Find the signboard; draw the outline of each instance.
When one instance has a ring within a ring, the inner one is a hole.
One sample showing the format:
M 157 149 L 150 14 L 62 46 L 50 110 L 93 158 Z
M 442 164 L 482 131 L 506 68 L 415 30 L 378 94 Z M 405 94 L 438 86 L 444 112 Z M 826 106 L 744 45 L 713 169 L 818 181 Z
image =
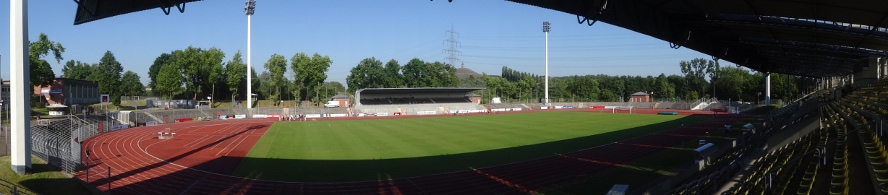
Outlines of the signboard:
M 111 131 L 113 131 L 125 129 L 129 128 L 129 125 L 127 124 L 123 124 L 121 125 L 116 125 L 111 127 Z
M 109 94 L 101 94 L 100 97 L 100 103 L 107 104 L 105 103 L 110 103 L 110 99 Z
M 416 114 L 419 115 L 428 115 L 437 114 L 437 112 L 435 111 L 417 111 Z
M 51 88 L 49 89 L 41 89 L 41 94 L 62 94 L 62 92 L 63 92 L 61 88 Z

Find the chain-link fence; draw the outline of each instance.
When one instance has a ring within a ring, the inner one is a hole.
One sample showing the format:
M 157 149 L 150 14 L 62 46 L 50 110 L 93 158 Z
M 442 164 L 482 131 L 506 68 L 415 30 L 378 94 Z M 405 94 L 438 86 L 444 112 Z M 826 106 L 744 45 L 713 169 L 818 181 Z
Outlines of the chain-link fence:
M 88 118 L 82 118 L 72 115 L 64 118 L 42 119 L 32 122 L 31 133 L 32 154 L 46 161 L 49 165 L 60 168 L 63 171 L 70 173 L 77 171 L 81 166 L 81 147 L 80 143 L 84 140 L 101 133 L 110 131 L 115 129 L 115 125 L 114 121 L 102 121 L 98 117 Z
M 73 132 L 71 130 L 72 125 L 70 119 L 41 119 L 31 126 L 32 150 L 32 154 L 44 160 L 50 165 L 61 168 L 64 172 L 73 172 L 76 168 L 79 161 L 79 146 L 72 137 Z M 76 146 L 78 148 L 71 148 Z
M 101 133 L 115 130 L 115 126 L 120 129 L 120 124 L 115 121 L 106 121 L 103 116 L 91 116 L 87 118 L 71 115 L 66 117 L 36 120 L 31 122 L 31 145 L 32 155 L 44 160 L 50 165 L 57 167 L 66 172 L 71 173 L 77 171 L 80 167 L 81 153 L 80 143 L 84 140 Z M 0 128 L 0 156 L 11 155 L 11 145 L 10 128 L 7 123 Z

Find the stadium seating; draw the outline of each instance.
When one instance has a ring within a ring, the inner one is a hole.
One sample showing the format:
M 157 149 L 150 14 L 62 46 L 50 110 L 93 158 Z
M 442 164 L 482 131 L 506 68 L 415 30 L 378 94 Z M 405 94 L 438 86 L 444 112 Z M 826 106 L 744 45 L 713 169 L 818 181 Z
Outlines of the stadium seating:
M 883 80 L 851 91 L 846 88 L 844 96 L 839 99 L 831 98 L 831 92 L 820 92 L 814 95 L 825 97 L 817 100 L 824 103 L 820 109 L 821 117 L 821 128 L 783 148 L 757 160 L 752 171 L 725 194 L 786 194 L 790 193 L 801 194 L 821 193 L 838 194 L 888 194 L 888 147 L 884 144 L 888 138 L 888 132 L 883 132 L 883 121 L 888 115 L 888 82 Z M 772 113 L 779 116 L 794 111 L 781 109 Z M 675 192 L 696 192 L 684 189 Z

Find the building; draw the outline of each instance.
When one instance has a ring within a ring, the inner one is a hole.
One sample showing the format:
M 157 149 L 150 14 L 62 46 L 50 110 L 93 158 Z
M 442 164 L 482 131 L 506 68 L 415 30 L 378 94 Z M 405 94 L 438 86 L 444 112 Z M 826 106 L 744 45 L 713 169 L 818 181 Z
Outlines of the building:
M 46 105 L 62 105 L 66 106 L 79 105 L 86 105 L 95 104 L 100 102 L 99 98 L 98 85 L 94 82 L 85 80 L 64 78 L 56 78 L 51 85 L 37 86 L 34 87 L 34 94 L 42 97 L 46 101 Z
M 330 98 L 329 101 L 334 101 L 338 102 L 338 107 L 348 107 L 350 106 L 349 101 L 349 97 L 341 94 L 337 95 L 336 95 Z
M 3 111 L 6 111 L 8 107 L 10 100 L 10 86 L 9 81 L 2 81 L 2 95 L 0 95 L 0 99 L 2 99 L 2 107 L 0 107 Z
M 630 102 L 651 102 L 650 99 L 650 95 L 644 92 L 637 92 L 633 94 L 631 94 L 631 97 Z
M 477 94 L 472 93 L 465 96 L 468 98 L 469 98 L 470 101 L 474 103 L 479 104 L 481 103 L 482 96 Z

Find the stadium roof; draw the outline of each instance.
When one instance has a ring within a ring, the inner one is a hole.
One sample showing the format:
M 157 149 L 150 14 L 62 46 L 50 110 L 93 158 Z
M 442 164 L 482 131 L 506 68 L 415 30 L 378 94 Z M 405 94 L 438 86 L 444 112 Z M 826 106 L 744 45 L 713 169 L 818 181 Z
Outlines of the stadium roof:
M 365 89 L 361 89 L 356 92 L 362 94 L 412 94 L 435 93 L 467 93 L 479 90 L 483 90 L 483 88 L 369 88 Z
M 631 94 L 631 96 L 647 96 L 650 94 L 643 92 L 638 92 Z
M 617 1 L 598 0 L 508 0 L 514 2 L 546 8 L 576 15 L 578 23 L 590 26 L 599 21 L 618 26 L 670 42 L 673 48 L 685 47 L 759 71 L 816 77 L 846 75 L 860 69 L 865 62 L 860 60 L 872 56 L 885 57 L 888 53 L 888 1 L 860 0 L 829 1 L 715 0 L 624 0 Z
M 197 1 L 200 0 L 73 0 L 78 5 L 77 8 L 74 23 L 76 25 L 97 20 L 124 14 L 157 8 L 161 8 L 164 13 L 168 15 L 171 11 L 172 7 L 176 7 L 180 12 L 184 12 L 185 7 L 185 3 Z

